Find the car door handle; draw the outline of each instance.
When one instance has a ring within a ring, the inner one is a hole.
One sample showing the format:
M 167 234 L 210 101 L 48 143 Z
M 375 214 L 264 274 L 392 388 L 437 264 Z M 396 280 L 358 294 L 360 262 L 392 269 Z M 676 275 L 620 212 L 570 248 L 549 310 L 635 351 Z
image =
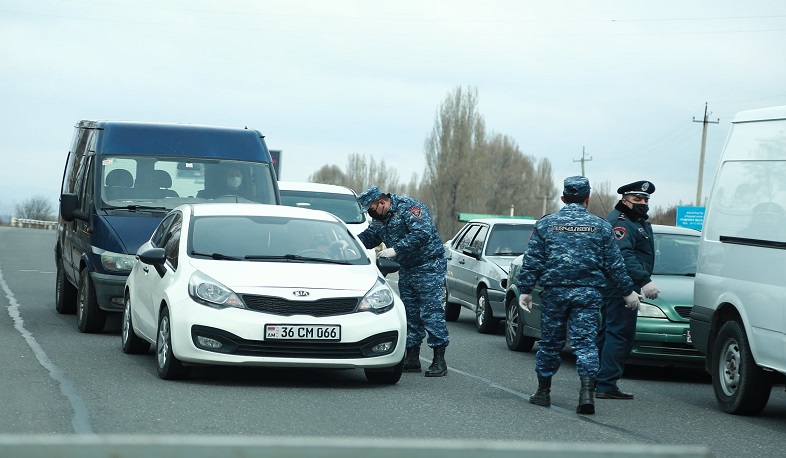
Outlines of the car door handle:
M 461 259 L 457 262 L 459 262 L 459 264 L 465 264 L 465 260 L 463 259 Z
M 147 273 L 149 272 L 149 268 L 148 266 L 144 266 L 143 269 L 144 272 Z

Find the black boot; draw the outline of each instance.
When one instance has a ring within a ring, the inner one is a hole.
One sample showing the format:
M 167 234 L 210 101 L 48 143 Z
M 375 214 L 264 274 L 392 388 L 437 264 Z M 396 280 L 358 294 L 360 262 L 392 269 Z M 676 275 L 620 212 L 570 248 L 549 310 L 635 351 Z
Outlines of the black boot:
M 419 359 L 420 346 L 416 346 L 412 347 L 407 347 L 405 355 L 403 362 L 403 372 L 417 373 L 421 372 L 421 363 Z
M 576 410 L 577 413 L 582 414 L 595 414 L 594 395 L 595 380 L 589 376 L 580 377 L 580 378 L 581 384 L 579 400 L 579 404 Z
M 537 390 L 534 394 L 530 396 L 529 401 L 532 405 L 533 404 L 546 407 L 550 406 L 550 399 L 551 377 L 538 377 L 539 386 Z
M 434 355 L 433 362 L 425 373 L 425 377 L 441 377 L 447 375 L 447 367 L 444 355 L 446 347 L 442 346 L 443 347 L 433 347 Z

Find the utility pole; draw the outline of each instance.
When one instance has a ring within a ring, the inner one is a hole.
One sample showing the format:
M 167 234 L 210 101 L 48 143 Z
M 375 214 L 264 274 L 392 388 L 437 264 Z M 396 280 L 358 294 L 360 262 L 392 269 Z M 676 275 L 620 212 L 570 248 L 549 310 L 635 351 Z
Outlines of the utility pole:
M 707 131 L 707 125 L 710 123 L 719 124 L 719 119 L 715 121 L 708 121 L 708 113 L 707 102 L 705 102 L 705 109 L 703 121 L 698 121 L 693 116 L 693 122 L 703 122 L 703 127 L 701 145 L 699 166 L 696 199 L 696 206 L 701 206 L 701 200 L 703 176 L 703 170 L 705 158 L 706 137 Z
M 582 155 L 581 159 L 576 160 L 575 158 L 572 162 L 581 162 L 581 176 L 585 176 L 585 165 L 584 167 L 585 162 L 590 161 L 591 161 L 593 157 L 585 158 L 585 148 L 583 145 L 582 150 Z

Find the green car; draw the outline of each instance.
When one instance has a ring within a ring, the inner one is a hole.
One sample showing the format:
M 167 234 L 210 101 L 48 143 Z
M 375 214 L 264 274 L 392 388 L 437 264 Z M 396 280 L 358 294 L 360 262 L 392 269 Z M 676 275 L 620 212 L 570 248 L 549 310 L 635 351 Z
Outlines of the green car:
M 634 346 L 627 362 L 633 364 L 668 366 L 703 366 L 704 356 L 692 346 L 689 327 L 693 298 L 693 285 L 695 277 L 700 232 L 691 229 L 661 225 L 653 225 L 656 255 L 652 278 L 660 290 L 659 298 L 654 300 L 642 298 L 638 314 Z M 540 324 L 541 310 L 539 291 L 543 290 L 538 285 L 533 292 L 533 306 L 530 313 L 520 313 L 518 288 L 516 278 L 523 262 L 523 254 L 513 260 L 509 271 L 505 301 L 506 322 L 505 327 L 505 338 L 509 349 L 513 351 L 530 351 L 536 341 L 541 338 Z

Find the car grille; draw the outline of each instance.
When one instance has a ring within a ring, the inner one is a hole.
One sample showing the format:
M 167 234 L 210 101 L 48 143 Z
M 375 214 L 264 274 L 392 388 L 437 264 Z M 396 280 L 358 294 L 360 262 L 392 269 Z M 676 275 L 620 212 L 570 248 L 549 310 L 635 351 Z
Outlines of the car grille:
M 692 307 L 688 306 L 678 306 L 674 307 L 675 312 L 681 317 L 684 318 L 689 319 L 690 317 Z
M 702 354 L 690 344 L 680 343 L 667 343 L 635 342 L 634 353 L 654 354 L 676 356 L 702 356 Z
M 243 339 L 235 335 L 222 330 L 196 325 L 192 327 L 192 339 L 197 347 L 196 336 L 206 336 L 220 341 L 225 344 L 222 350 L 214 350 L 218 353 L 257 357 L 294 358 L 349 359 L 363 358 L 382 355 L 370 355 L 368 348 L 383 341 L 392 341 L 394 346 L 385 354 L 394 353 L 399 333 L 395 331 L 390 331 L 371 336 L 358 342 L 347 343 L 318 341 L 311 342 L 295 341 L 264 341 Z
M 314 301 L 294 301 L 272 296 L 243 295 L 243 300 L 248 308 L 252 310 L 271 314 L 284 316 L 299 315 L 308 315 L 316 317 L 332 316 L 353 313 L 356 309 L 359 303 L 359 298 L 338 298 L 322 299 Z

